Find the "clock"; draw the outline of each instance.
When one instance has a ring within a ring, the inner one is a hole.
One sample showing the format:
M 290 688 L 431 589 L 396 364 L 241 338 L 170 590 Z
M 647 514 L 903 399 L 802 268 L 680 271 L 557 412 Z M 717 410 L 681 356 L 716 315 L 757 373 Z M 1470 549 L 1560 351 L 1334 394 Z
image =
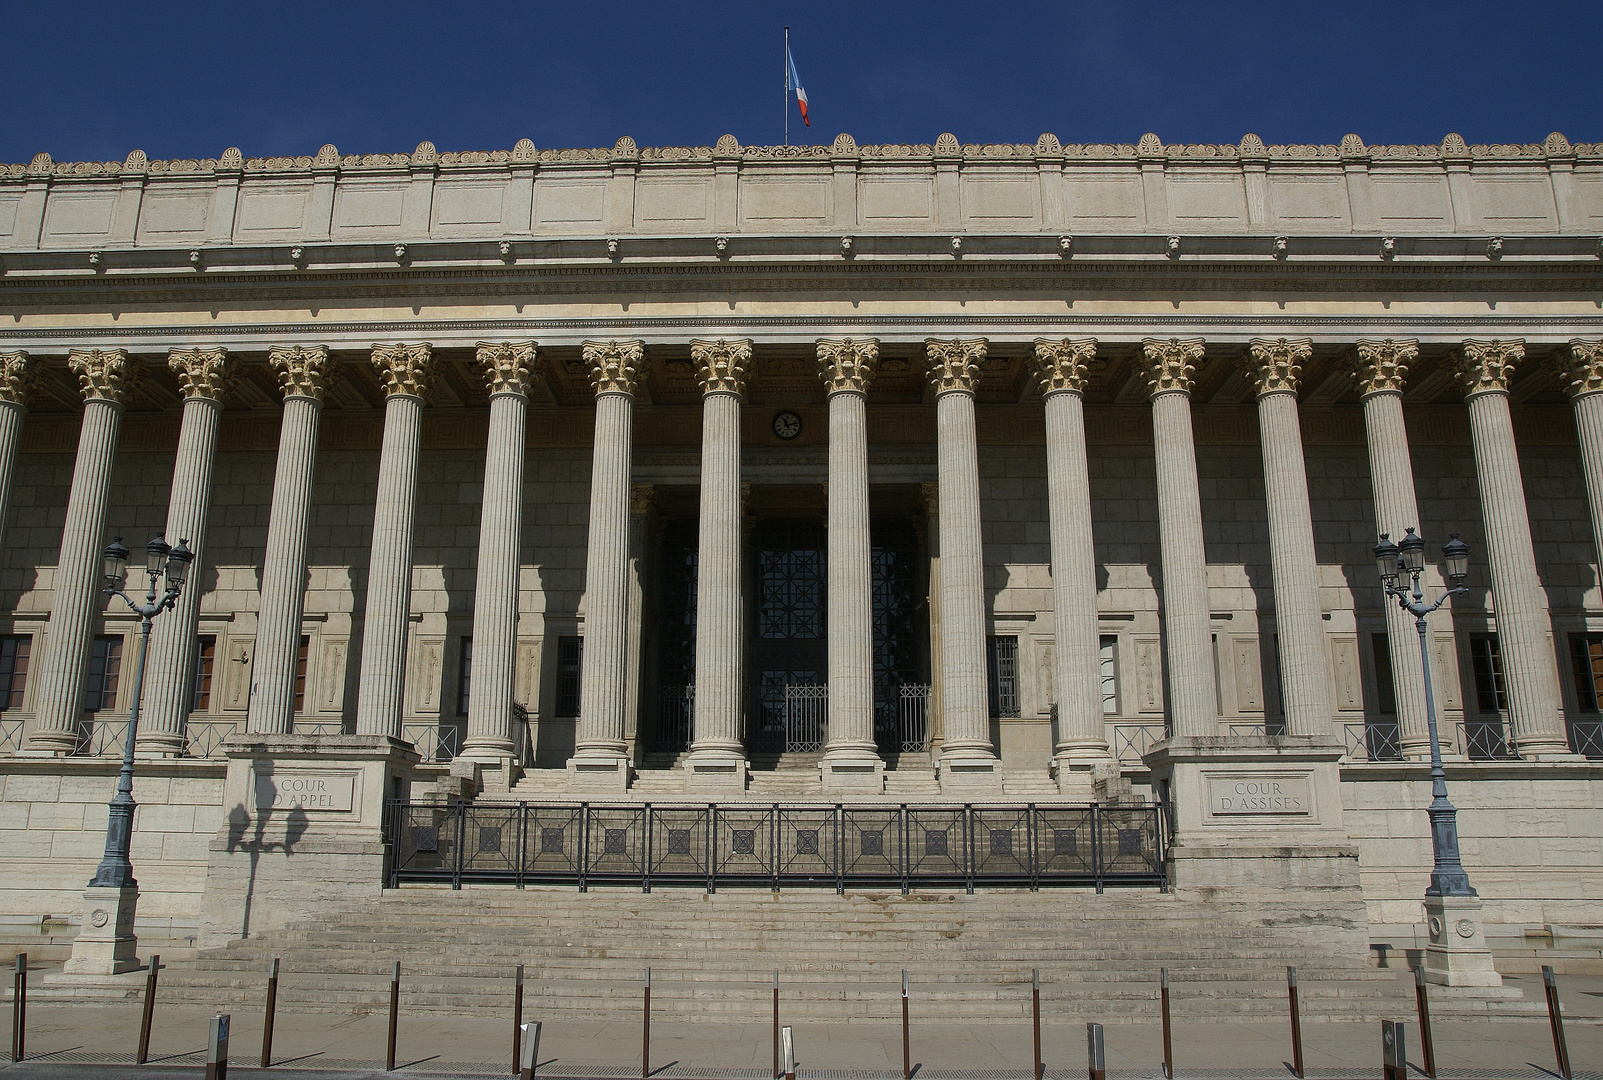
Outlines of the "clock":
M 785 411 L 776 414 L 772 422 L 772 430 L 778 438 L 789 441 L 798 437 L 801 431 L 802 425 L 801 418 L 795 413 L 791 411 Z

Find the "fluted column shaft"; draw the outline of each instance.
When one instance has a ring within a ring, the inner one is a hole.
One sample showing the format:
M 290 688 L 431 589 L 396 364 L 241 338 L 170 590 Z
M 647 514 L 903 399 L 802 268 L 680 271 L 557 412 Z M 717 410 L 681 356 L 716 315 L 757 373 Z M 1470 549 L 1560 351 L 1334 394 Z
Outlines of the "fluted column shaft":
M 21 430 L 26 415 L 33 363 L 26 352 L 0 353 L 0 539 L 3 539 L 13 485 Z
M 205 556 L 205 533 L 211 499 L 221 403 L 217 398 L 189 397 L 185 399 L 165 532 L 169 544 L 184 540 L 196 554 L 191 574 L 172 611 L 166 617 L 153 621 L 147 675 L 148 690 L 137 742 L 140 750 L 164 755 L 181 756 L 185 747 L 184 727 L 193 693 L 195 652 L 201 594 L 199 569 Z
M 579 727 L 576 749 L 577 757 L 626 757 L 626 666 L 628 623 L 628 551 L 633 399 L 630 393 L 613 390 L 597 394 L 585 587 L 585 634 Z
M 1603 340 L 1585 341 L 1577 339 L 1571 341 L 1567 356 L 1562 354 L 1557 367 L 1572 399 L 1575 423 L 1579 440 L 1596 556 L 1603 567 Z

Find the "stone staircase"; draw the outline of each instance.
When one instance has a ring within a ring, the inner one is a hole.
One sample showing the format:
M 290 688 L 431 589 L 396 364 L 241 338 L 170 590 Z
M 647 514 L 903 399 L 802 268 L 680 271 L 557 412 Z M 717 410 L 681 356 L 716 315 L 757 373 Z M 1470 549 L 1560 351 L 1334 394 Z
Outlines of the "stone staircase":
M 970 896 L 948 891 L 876 892 L 729 890 L 713 895 L 683 888 L 653 892 L 480 886 L 461 889 L 413 887 L 385 892 L 379 902 L 313 914 L 289 927 L 171 964 L 161 983 L 163 1001 L 245 1010 L 260 1008 L 269 959 L 283 958 L 279 1005 L 291 1011 L 360 1012 L 386 1008 L 390 962 L 402 961 L 404 1011 L 470 1014 L 510 1010 L 514 965 L 526 965 L 526 1014 L 548 1020 L 638 1017 L 644 968 L 652 968 L 654 1015 L 665 1020 L 767 1021 L 774 969 L 781 971 L 784 1016 L 795 1022 L 893 1022 L 900 1017 L 899 970 L 909 970 L 915 1022 L 1026 1021 L 1031 968 L 1041 969 L 1044 1019 L 1050 1022 L 1147 1019 L 1157 1016 L 1159 967 L 1170 969 L 1176 1018 L 1284 1021 L 1286 964 L 1298 965 L 1305 1019 L 1357 1021 L 1413 1015 L 1411 994 L 1395 973 L 1368 966 L 1362 905 L 1350 902 L 1303 908 L 1282 904 L 1191 900 L 1155 893 L 992 889 Z

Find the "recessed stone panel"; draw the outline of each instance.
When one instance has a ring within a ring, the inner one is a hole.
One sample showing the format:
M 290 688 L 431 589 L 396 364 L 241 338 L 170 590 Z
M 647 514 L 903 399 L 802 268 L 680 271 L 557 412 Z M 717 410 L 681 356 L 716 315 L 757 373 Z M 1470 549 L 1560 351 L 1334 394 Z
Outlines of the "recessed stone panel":
M 740 193 L 742 221 L 823 224 L 828 219 L 830 187 L 828 180 L 788 179 L 773 182 L 753 181 L 743 185 Z
M 333 224 L 336 231 L 398 228 L 402 221 L 406 184 L 383 185 L 365 185 L 358 187 L 340 187 L 336 193 Z
M 179 192 L 147 191 L 141 206 L 139 229 L 141 237 L 160 237 L 172 239 L 185 234 L 200 234 L 206 230 L 213 195 L 210 190 L 193 189 Z
M 542 179 L 535 184 L 535 221 L 541 224 L 598 224 L 602 222 L 605 208 L 606 181 L 583 181 L 560 179 Z
M 116 191 L 104 189 L 90 192 L 65 192 L 52 195 L 47 204 L 43 231 L 46 240 L 77 241 L 109 237 L 116 198 Z
M 1416 228 L 1439 231 L 1450 222 L 1451 203 L 1445 176 L 1439 173 L 1408 175 L 1373 175 L 1372 183 L 1375 211 L 1382 226 L 1401 229 Z
M 498 229 L 504 221 L 507 186 L 503 181 L 440 183 L 436 185 L 434 195 L 434 225 L 444 229 L 458 229 L 475 226 L 492 226 Z
M 277 187 L 267 186 L 241 189 L 236 220 L 236 231 L 242 235 L 269 232 L 297 232 L 304 229 L 310 185 L 301 187 Z
M 933 195 L 933 178 L 899 179 L 895 180 L 864 177 L 860 180 L 858 196 L 859 217 L 864 222 L 885 222 L 897 220 L 926 222 L 932 217 Z

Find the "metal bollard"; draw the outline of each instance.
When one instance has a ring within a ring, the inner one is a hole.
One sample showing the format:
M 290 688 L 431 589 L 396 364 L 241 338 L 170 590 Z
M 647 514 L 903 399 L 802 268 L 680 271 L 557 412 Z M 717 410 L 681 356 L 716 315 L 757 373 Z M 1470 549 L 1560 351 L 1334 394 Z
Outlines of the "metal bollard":
M 521 1059 L 520 1046 L 520 1038 L 522 1031 L 522 1022 L 524 991 L 524 965 L 520 964 L 516 966 L 515 975 L 514 1021 L 512 1035 L 512 1058 L 514 1075 L 519 1072 Z
M 1426 982 L 1423 967 L 1414 968 L 1417 1012 L 1420 1031 L 1420 1042 L 1425 1074 L 1431 1080 L 1436 1080 L 1436 1071 Z
M 791 1026 L 784 1026 L 782 1030 L 784 1080 L 795 1080 L 796 1071 L 794 1042 Z
M 15 964 L 13 1010 L 13 1028 L 11 1058 L 13 1062 L 19 1062 L 25 1059 L 27 953 L 17 953 Z
M 274 958 L 270 964 L 267 994 L 264 1018 L 263 1038 L 261 1056 L 261 1068 L 268 1068 L 271 1064 L 271 1052 L 274 1028 L 280 963 L 279 958 Z
M 226 1080 L 229 1052 L 230 1014 L 213 1015 L 210 1022 L 207 1055 L 205 1070 L 205 1080 Z
M 902 980 L 901 985 L 902 1035 L 904 1066 L 904 1080 L 911 1080 L 910 1042 L 909 1029 L 909 983 L 907 971 L 903 969 L 901 973 Z
M 650 1075 L 649 1059 L 650 1045 L 651 993 L 651 975 L 649 965 L 645 970 L 644 977 L 642 1045 L 642 1058 L 641 1075 L 643 1080 Z
M 161 968 L 159 954 L 152 954 L 149 963 L 136 1062 L 142 1065 L 147 1063 L 158 977 L 158 973 Z
M 780 1046 L 781 1032 L 779 1020 L 779 973 L 776 968 L 773 975 L 772 1006 L 773 1048 L 773 1061 L 772 1074 L 777 1077 L 780 1073 Z
M 1293 1063 L 1293 1074 L 1301 1080 L 1305 1076 L 1304 1071 L 1297 972 L 1295 966 L 1287 966 L 1288 996 L 1292 1041 Z
M 1563 1025 L 1562 1012 L 1555 974 L 1551 965 L 1542 965 L 1542 974 L 1554 1044 L 1557 1067 L 1564 1080 L 1571 1080 L 1572 1072 Z
M 533 1022 L 520 1026 L 521 1046 L 517 1075 L 520 1080 L 533 1080 L 537 1067 L 541 1026 L 541 1022 Z
M 1033 1075 L 1036 1080 L 1042 1080 L 1044 1074 L 1041 1047 L 1040 993 L 1038 969 L 1032 969 L 1032 1002 L 1033 1024 L 1033 1056 L 1034 1070 Z
M 398 1018 L 399 990 L 401 965 L 397 961 L 393 963 L 391 979 L 389 1009 L 389 1018 L 386 1057 L 386 1071 L 393 1071 L 395 1066 Z
M 1094 1022 L 1087 1024 L 1087 1040 L 1089 1080 L 1106 1080 L 1106 1070 L 1103 1025 Z
M 1160 1000 L 1162 1025 L 1163 1073 L 1168 1080 L 1173 1080 L 1174 1068 L 1172 1052 L 1170 998 L 1169 974 L 1166 968 L 1160 968 Z
M 1383 1068 L 1383 1080 L 1407 1080 L 1406 1023 L 1382 1020 Z

